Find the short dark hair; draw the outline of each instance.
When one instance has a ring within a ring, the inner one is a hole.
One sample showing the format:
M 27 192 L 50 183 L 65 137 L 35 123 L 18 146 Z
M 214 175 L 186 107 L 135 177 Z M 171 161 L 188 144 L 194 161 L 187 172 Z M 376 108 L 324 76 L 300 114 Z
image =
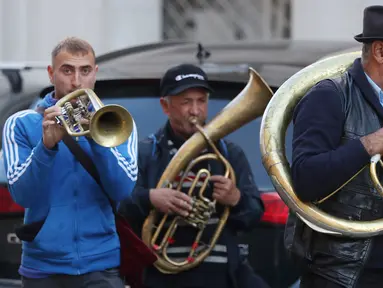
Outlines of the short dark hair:
M 54 48 L 51 53 L 52 61 L 61 51 L 66 51 L 72 54 L 75 54 L 80 53 L 83 55 L 85 55 L 91 52 L 95 58 L 95 53 L 93 47 L 86 41 L 82 39 L 75 37 L 68 37 L 59 42 Z

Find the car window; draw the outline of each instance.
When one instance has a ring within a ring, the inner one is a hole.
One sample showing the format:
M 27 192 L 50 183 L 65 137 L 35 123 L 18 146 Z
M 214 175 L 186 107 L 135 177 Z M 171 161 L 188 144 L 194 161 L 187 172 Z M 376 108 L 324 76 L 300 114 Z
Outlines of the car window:
M 105 105 L 110 104 L 118 104 L 126 108 L 132 115 L 136 123 L 140 140 L 155 132 L 165 124 L 167 118 L 163 113 L 159 102 L 159 98 L 153 97 L 125 98 L 117 97 L 100 98 Z M 273 187 L 268 175 L 265 170 L 261 161 L 259 141 L 259 135 L 261 120 L 260 116 L 259 118 L 249 123 L 227 136 L 226 138 L 238 144 L 244 151 L 250 163 L 255 179 L 256 183 L 261 190 L 272 190 Z M 230 100 L 220 99 L 210 99 L 209 104 L 209 109 L 208 118 L 210 120 L 228 104 Z M 291 127 L 288 128 L 286 142 L 286 153 L 289 160 L 291 159 Z

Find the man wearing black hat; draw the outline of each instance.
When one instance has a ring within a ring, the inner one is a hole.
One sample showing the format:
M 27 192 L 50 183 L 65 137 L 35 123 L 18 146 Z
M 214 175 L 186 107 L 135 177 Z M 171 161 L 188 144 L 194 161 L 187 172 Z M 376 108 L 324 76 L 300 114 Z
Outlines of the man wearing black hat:
M 135 228 L 136 233 L 140 236 L 143 222 L 153 208 L 161 212 L 185 216 L 191 211 L 192 203 L 191 198 L 183 192 L 187 192 L 199 169 L 204 168 L 209 169 L 213 176 L 205 193 L 206 197 L 216 199 L 218 204 L 216 211 L 210 219 L 201 240 L 204 243 L 209 243 L 216 228 L 223 205 L 227 205 L 231 207 L 230 215 L 226 225 L 217 243 L 207 258 L 197 267 L 187 271 L 176 274 L 163 274 L 154 267 L 146 269 L 143 280 L 145 288 L 187 288 L 209 288 L 254 287 L 254 283 L 259 283 L 259 287 L 267 287 L 262 280 L 255 275 L 246 261 L 246 255 L 242 254 L 237 241 L 237 233 L 252 229 L 260 219 L 263 212 L 263 206 L 247 160 L 241 148 L 230 142 L 222 139 L 215 144 L 220 151 L 232 165 L 236 175 L 237 185 L 223 176 L 224 168 L 219 161 L 206 161 L 202 162 L 189 172 L 187 179 L 183 182 L 182 192 L 167 188 L 155 188 L 163 172 L 173 156 L 185 141 L 197 131 L 196 126 L 190 120 L 194 119 L 199 125 L 204 125 L 207 117 L 209 93 L 213 92 L 204 71 L 194 65 L 182 64 L 168 70 L 162 78 L 160 86 L 160 103 L 164 112 L 168 118 L 167 123 L 154 134 L 139 143 L 139 174 L 136 187 L 130 199 L 126 200 L 121 209 Z M 167 251 L 170 257 L 178 260 L 186 258 L 196 236 L 196 229 L 187 225 L 178 227 L 177 231 Z M 197 182 L 197 189 L 193 191 L 197 193 L 203 179 Z M 201 153 L 213 152 L 208 150 Z
M 340 187 L 342 187 L 337 193 L 323 202 L 319 207 L 326 212 L 334 216 L 349 220 L 368 221 L 383 218 L 383 199 L 374 188 L 369 175 L 369 169 L 365 169 L 353 179 L 352 177 L 369 163 L 372 155 L 383 154 L 383 91 L 383 6 L 372 6 L 365 9 L 363 33 L 355 36 L 356 40 L 363 43 L 362 57 L 355 60 L 352 66 L 342 76 L 332 79 L 327 79 L 314 86 L 297 106 L 294 115 L 292 178 L 297 195 L 304 202 L 314 202 L 324 198 Z M 383 287 L 383 236 L 372 237 L 367 239 L 339 237 L 314 231 L 292 215 L 286 227 L 286 245 L 288 250 L 302 258 L 304 270 L 301 281 L 301 287 Z M 342 188 L 345 182 L 352 178 L 350 182 Z M 383 174 L 379 175 L 382 182 Z

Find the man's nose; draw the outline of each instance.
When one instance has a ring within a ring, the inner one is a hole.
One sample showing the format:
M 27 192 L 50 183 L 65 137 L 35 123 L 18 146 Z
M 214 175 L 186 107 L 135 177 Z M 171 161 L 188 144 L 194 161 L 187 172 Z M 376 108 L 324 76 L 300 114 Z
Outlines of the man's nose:
M 81 81 L 79 73 L 75 73 L 72 79 L 72 86 L 76 88 L 79 88 L 81 85 Z
M 192 115 L 198 115 L 200 110 L 199 109 L 198 104 L 194 102 L 191 107 L 190 112 Z

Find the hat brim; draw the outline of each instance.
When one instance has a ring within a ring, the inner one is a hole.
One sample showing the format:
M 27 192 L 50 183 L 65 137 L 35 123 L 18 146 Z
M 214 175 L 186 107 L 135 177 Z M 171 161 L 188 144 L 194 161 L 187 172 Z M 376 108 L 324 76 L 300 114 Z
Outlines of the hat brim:
M 354 37 L 355 40 L 362 43 L 366 43 L 374 41 L 383 41 L 383 36 L 381 37 L 364 37 L 362 33 L 360 34 L 359 34 L 355 36 Z
M 203 88 L 210 92 L 214 92 L 214 90 L 207 84 L 199 83 L 201 84 L 193 84 L 191 83 L 189 84 L 177 87 L 169 91 L 167 94 L 170 96 L 176 95 L 181 93 L 189 89 L 194 88 Z

